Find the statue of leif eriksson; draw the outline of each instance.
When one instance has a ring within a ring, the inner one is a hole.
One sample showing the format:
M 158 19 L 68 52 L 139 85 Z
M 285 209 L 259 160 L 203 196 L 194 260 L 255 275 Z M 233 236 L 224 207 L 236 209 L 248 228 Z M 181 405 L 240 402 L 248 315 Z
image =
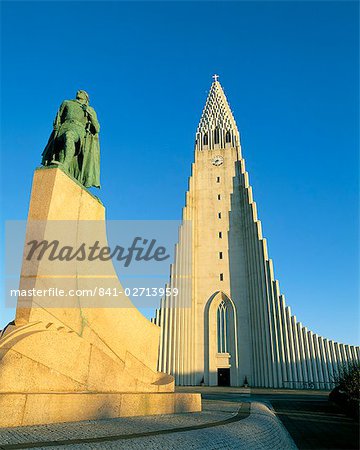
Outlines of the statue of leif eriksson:
M 89 106 L 89 96 L 85 91 L 79 90 L 76 95 L 76 99 L 72 100 L 65 100 L 61 105 L 54 121 L 52 133 L 42 155 L 42 163 L 44 166 L 57 165 L 78 181 L 85 187 L 95 187 L 100 188 L 100 157 L 99 136 L 100 126 L 94 109 Z

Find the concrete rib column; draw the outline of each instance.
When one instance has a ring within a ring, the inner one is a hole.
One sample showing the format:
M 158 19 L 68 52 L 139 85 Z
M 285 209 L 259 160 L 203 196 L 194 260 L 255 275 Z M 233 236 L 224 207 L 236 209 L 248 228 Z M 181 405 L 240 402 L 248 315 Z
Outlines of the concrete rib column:
M 186 272 L 186 262 L 187 258 L 186 251 L 186 241 L 185 230 L 182 226 L 181 240 L 182 244 L 181 255 L 181 270 L 180 274 L 182 290 L 183 290 L 182 301 L 182 374 L 183 380 L 182 384 L 187 386 L 187 367 L 186 369 L 187 361 L 187 344 L 188 340 L 187 329 L 187 306 L 186 308 L 187 300 L 187 294 L 185 274 Z
M 338 373 L 342 370 L 343 362 L 342 356 L 339 348 L 339 344 L 336 342 L 334 342 L 334 348 L 337 360 L 338 372 Z
M 335 344 L 332 340 L 330 341 L 329 342 L 329 346 L 332 362 L 334 378 L 335 378 L 338 376 L 339 370 L 339 364 L 337 356 L 335 349 Z
M 250 329 L 251 337 L 251 342 L 253 357 L 253 365 L 250 383 L 253 386 L 260 386 L 259 375 L 261 370 L 260 367 L 258 346 L 259 344 L 259 340 L 256 316 L 256 308 L 254 300 L 253 285 L 253 279 L 251 275 L 252 270 L 249 255 L 250 255 L 249 223 L 247 188 L 248 186 L 244 160 L 239 161 L 240 167 L 239 182 L 240 204 L 240 218 L 244 235 L 245 251 L 248 256 L 246 268 L 249 304 L 249 308 L 251 325 Z
M 313 373 L 313 381 L 315 385 L 315 388 L 318 388 L 319 379 L 318 374 L 316 362 L 316 356 L 314 348 L 313 339 L 313 333 L 309 330 L 307 334 L 310 355 L 310 359 Z
M 260 359 L 262 363 L 262 386 L 267 388 L 269 379 L 268 363 L 268 359 L 266 349 L 266 326 L 263 309 L 263 302 L 261 290 L 259 287 L 260 283 L 260 276 L 258 270 L 258 260 L 257 249 L 258 247 L 253 223 L 250 228 L 252 235 L 253 252 L 252 256 L 254 261 L 254 270 L 253 274 L 255 285 L 255 290 L 254 288 L 256 302 L 258 311 L 258 323 L 260 331 L 261 338 L 260 343 Z
M 354 346 L 350 346 L 350 351 L 352 356 L 352 360 L 355 362 L 358 362 L 356 351 L 355 347 Z
M 323 342 L 325 355 L 326 355 L 327 366 L 328 370 L 329 382 L 329 386 L 330 388 L 334 387 L 332 383 L 333 383 L 334 379 L 334 374 L 333 363 L 330 349 L 329 345 L 329 341 L 326 339 L 324 339 Z
M 191 237 L 189 228 L 189 224 L 187 221 L 184 227 L 184 244 L 185 256 L 184 275 L 183 273 L 185 288 L 185 301 L 184 305 L 185 311 L 185 328 L 186 338 L 185 361 L 185 385 L 191 385 L 190 374 L 190 357 L 191 351 L 190 347 L 191 343 L 190 339 L 190 315 L 191 293 L 189 283 L 189 275 L 191 268 L 190 262 L 191 260 Z
M 309 347 L 308 336 L 308 332 L 307 327 L 303 327 L 302 331 L 303 337 L 304 346 L 306 361 L 308 380 L 309 383 L 314 382 L 314 378 L 313 369 L 311 361 L 311 355 Z
M 260 243 L 258 237 L 257 219 L 256 206 L 255 202 L 251 202 L 251 214 L 253 223 L 251 227 L 253 244 L 254 244 L 254 260 L 255 274 L 254 272 L 256 295 L 259 308 L 261 325 L 262 338 L 261 343 L 262 352 L 261 356 L 263 360 L 264 376 L 264 386 L 269 388 L 270 380 L 271 365 L 269 360 L 269 356 L 271 353 L 269 346 L 269 332 L 265 309 L 264 286 L 264 279 L 261 267 Z
M 177 280 L 177 284 L 179 288 L 179 294 L 178 298 L 179 302 L 178 317 L 179 330 L 178 335 L 178 375 L 178 384 L 183 386 L 183 370 L 182 366 L 183 360 L 183 307 L 183 288 L 181 276 L 182 272 L 182 226 L 179 230 L 179 235 L 178 240 L 180 244 L 178 250 L 177 255 L 176 274 Z
M 250 185 L 247 189 L 248 203 L 246 210 L 248 237 L 249 250 L 248 251 L 248 260 L 250 267 L 250 271 L 249 275 L 251 280 L 251 284 L 253 295 L 253 301 L 255 308 L 255 312 L 257 333 L 259 337 L 258 344 L 258 359 L 260 363 L 259 384 L 261 386 L 266 386 L 266 371 L 265 369 L 266 361 L 264 353 L 264 326 L 261 313 L 260 297 L 258 287 L 258 280 L 256 266 L 255 248 L 256 244 L 254 234 L 254 230 L 252 206 L 252 193 Z
M 296 325 L 299 347 L 299 355 L 301 363 L 303 380 L 303 385 L 301 387 L 306 388 L 309 380 L 306 362 L 305 348 L 304 343 L 302 330 L 303 328 L 302 324 L 299 321 Z
M 352 363 L 353 361 L 349 346 L 350 345 L 344 344 L 344 348 L 347 358 L 348 364 Z
M 284 343 L 285 347 L 284 349 L 286 361 L 288 379 L 284 380 L 286 382 L 284 387 L 291 387 L 291 380 L 292 382 L 294 377 L 293 372 L 293 367 L 291 361 L 290 351 L 289 338 L 287 319 L 286 314 L 286 309 L 284 295 L 280 295 L 280 304 L 281 318 L 283 327 Z
M 168 363 L 168 373 L 173 374 L 174 370 L 173 362 L 174 344 L 174 332 L 173 328 L 174 314 L 174 310 L 175 304 L 173 294 L 172 295 L 173 289 L 173 284 L 174 280 L 170 276 L 170 283 L 166 283 L 165 288 L 165 297 L 166 295 L 166 290 L 170 287 L 171 291 L 171 295 L 167 296 L 168 300 L 169 307 L 168 320 L 169 324 L 168 325 Z
M 283 383 L 282 370 L 281 353 L 282 355 L 282 340 L 279 333 L 279 323 L 277 309 L 276 305 L 277 301 L 277 296 L 276 292 L 274 288 L 274 274 L 273 269 L 272 260 L 268 258 L 267 251 L 266 253 L 266 257 L 268 284 L 268 290 L 270 294 L 271 316 L 271 321 L 273 329 L 274 343 L 275 366 L 276 380 L 276 387 L 282 387 Z
M 359 363 L 360 363 L 360 347 L 356 347 L 352 346 L 352 351 L 353 351 L 355 355 L 354 359 Z
M 292 387 L 296 387 L 297 385 L 298 377 L 296 363 L 295 357 L 294 342 L 294 338 L 291 323 L 291 310 L 289 306 L 288 305 L 285 309 L 288 333 L 289 347 L 289 357 L 292 368 L 293 379 L 289 381 L 293 381 L 292 386 Z
M 343 363 L 343 364 L 347 364 L 348 362 L 347 356 L 345 350 L 345 348 L 343 344 L 338 344 L 339 346 L 339 350 L 340 350 Z
M 163 370 L 165 373 L 169 373 L 168 366 L 167 341 L 168 343 L 168 329 L 167 316 L 168 310 L 167 305 L 167 301 L 166 297 L 164 297 L 163 304 L 163 308 L 162 312 L 163 318 Z
M 324 340 L 323 338 L 319 336 L 318 339 L 318 344 L 320 355 L 320 360 L 322 367 L 323 376 L 324 380 L 324 388 L 329 389 L 330 387 L 329 382 L 330 380 L 328 370 L 328 364 L 327 357 L 325 349 Z
M 195 285 L 196 273 L 195 254 L 194 250 L 195 246 L 195 222 L 194 203 L 193 199 L 194 195 L 194 180 L 193 176 L 194 170 L 194 164 L 192 164 L 191 169 L 192 176 L 189 179 L 188 200 L 189 198 L 188 214 L 188 218 L 190 222 L 191 246 L 191 272 L 189 273 L 190 293 L 189 303 L 190 311 L 189 310 L 190 319 L 189 323 L 190 329 L 190 351 L 189 355 L 190 385 L 196 385 L 195 374 L 195 334 L 196 330 L 195 325 L 196 318 L 195 297 Z
M 284 384 L 284 380 L 288 380 L 289 376 L 288 375 L 288 369 L 286 361 L 285 348 L 285 340 L 284 331 L 283 318 L 281 313 L 280 302 L 280 293 L 279 284 L 277 280 L 274 283 L 275 301 L 276 313 L 278 329 L 278 334 L 280 338 L 280 357 L 282 372 L 282 383 L 281 387 L 285 387 Z
M 167 328 L 165 323 L 166 317 L 165 312 L 167 307 L 166 302 L 166 298 L 165 295 L 162 299 L 161 314 L 161 340 L 160 338 L 161 344 L 161 361 L 162 369 L 161 371 L 165 373 L 170 373 L 167 362 L 168 362 L 167 356 L 165 352 L 166 350 L 166 343 L 168 339 L 168 335 L 166 333 Z
M 164 342 L 165 338 L 164 331 L 164 298 L 162 298 L 160 302 L 160 325 L 159 323 L 161 330 L 160 338 L 161 336 L 160 342 L 159 355 L 160 367 L 160 371 L 162 372 L 166 372 L 165 369 L 164 347 Z
M 185 361 L 186 353 L 186 342 L 187 338 L 186 331 L 186 313 L 185 309 L 186 297 L 186 290 L 184 281 L 185 265 L 185 258 L 186 260 L 184 241 L 184 226 L 182 226 L 179 235 L 179 242 L 181 242 L 181 247 L 179 250 L 179 269 L 178 274 L 179 282 L 179 286 L 181 286 L 180 307 L 180 374 L 181 372 L 180 383 L 182 385 L 186 385 Z
M 273 383 L 273 387 L 277 388 L 282 385 L 281 372 L 279 353 L 279 346 L 278 335 L 277 331 L 275 310 L 274 301 L 274 295 L 272 287 L 272 281 L 273 279 L 270 268 L 267 251 L 266 239 L 263 239 L 263 251 L 265 267 L 266 287 L 269 321 L 272 346 L 273 362 L 272 360 Z
M 182 385 L 184 384 L 184 338 L 185 340 L 184 331 L 184 294 L 182 278 L 184 261 L 183 260 L 183 246 L 182 244 L 183 230 L 182 226 L 179 231 L 179 241 L 181 245 L 178 252 L 178 261 L 177 268 L 178 285 L 180 286 L 179 307 L 180 311 L 179 312 L 179 365 L 179 384 Z
M 185 321 L 184 329 L 185 337 L 184 360 L 184 379 L 185 385 L 190 385 L 190 373 L 189 354 L 190 356 L 189 347 L 190 334 L 189 315 L 189 305 L 190 301 L 188 285 L 188 277 L 187 277 L 189 270 L 189 258 L 191 258 L 191 253 L 189 250 L 189 240 L 187 224 L 184 224 L 184 271 L 183 275 L 184 291 L 184 323 Z
M 191 224 L 191 239 L 192 253 L 192 257 L 191 282 L 191 326 L 192 340 L 191 367 L 191 371 L 192 375 L 191 380 L 191 384 L 194 385 L 196 384 L 196 374 L 195 370 L 196 352 L 195 338 L 196 334 L 196 319 L 197 315 L 196 306 L 196 297 L 195 293 L 196 283 L 196 274 L 195 253 L 196 237 L 194 231 L 194 222 L 195 218 L 194 213 L 192 208 Z
M 255 273 L 253 253 L 253 242 L 251 230 L 252 225 L 251 222 L 251 188 L 248 182 L 248 175 L 245 171 L 244 178 L 244 189 L 243 194 L 245 198 L 243 203 L 244 207 L 243 216 L 244 214 L 246 240 L 245 238 L 247 257 L 247 264 L 249 292 L 253 313 L 255 329 L 255 333 L 257 337 L 256 343 L 257 347 L 256 359 L 259 363 L 258 370 L 256 374 L 256 386 L 263 386 L 263 362 L 260 356 L 261 352 L 261 343 L 262 341 L 260 327 L 258 326 L 259 320 L 258 302 L 255 291 Z M 244 164 L 243 160 L 242 164 Z
M 197 349 L 196 337 L 197 325 L 197 317 L 198 313 L 197 308 L 197 303 L 196 288 L 197 284 L 196 280 L 197 274 L 197 270 L 195 256 L 195 252 L 193 249 L 193 261 L 192 272 L 193 276 L 192 281 L 192 301 L 191 299 L 192 305 L 192 333 L 193 337 L 192 346 L 192 359 L 191 363 L 192 371 L 192 384 L 195 385 L 196 383 L 196 371 Z M 196 224 L 193 223 L 192 242 L 192 248 L 194 249 L 197 244 L 197 237 L 195 231 Z M 192 220 L 194 221 L 195 219 L 193 216 Z
M 175 249 L 174 262 L 171 266 L 170 281 L 164 288 L 170 288 L 172 296 L 168 297 L 169 301 L 168 322 L 168 331 L 167 335 L 168 341 L 168 373 L 170 373 L 176 378 L 177 374 L 175 365 L 174 360 L 176 350 L 176 339 L 175 318 L 177 306 L 177 300 L 173 293 L 173 289 L 177 287 L 176 268 L 177 264 L 176 251 L 176 246 Z
M 261 372 L 259 356 L 259 344 L 260 340 L 259 335 L 259 331 L 257 325 L 257 318 L 256 305 L 254 299 L 254 283 L 252 275 L 252 265 L 249 257 L 251 248 L 250 244 L 249 229 L 249 224 L 248 203 L 244 162 L 243 159 L 240 163 L 240 184 L 239 188 L 240 192 L 240 219 L 242 222 L 242 226 L 244 233 L 245 251 L 248 256 L 246 269 L 248 284 L 247 282 L 248 288 L 249 306 L 251 326 L 250 329 L 252 339 L 253 367 L 251 380 L 249 380 L 252 386 L 260 386 L 260 372 Z
M 179 349 L 179 344 L 178 340 L 179 336 L 178 324 L 179 302 L 179 295 L 175 296 L 173 293 L 174 288 L 180 290 L 178 275 L 178 244 L 175 247 L 174 265 L 172 271 L 170 280 L 170 284 L 172 304 L 171 312 L 172 320 L 172 339 L 171 346 L 172 350 L 171 355 L 171 367 L 172 373 L 175 378 L 175 383 L 178 384 L 180 375 L 178 369 L 177 361 Z
M 274 359 L 273 350 L 272 346 L 273 340 L 271 333 L 271 329 L 269 313 L 269 300 L 267 295 L 265 274 L 264 259 L 263 249 L 261 235 L 260 227 L 260 223 L 258 220 L 256 224 L 257 252 L 257 263 L 261 284 L 260 298 L 261 302 L 262 310 L 263 321 L 265 328 L 265 344 L 264 342 L 265 351 L 267 379 L 267 387 L 274 387 L 273 367 L 273 363 Z
M 184 227 L 183 236 L 183 244 L 184 248 L 183 261 L 183 270 L 182 275 L 184 290 L 183 306 L 184 318 L 184 352 L 183 357 L 184 385 L 190 385 L 190 354 L 189 343 L 190 337 L 189 308 L 189 304 L 191 304 L 191 293 L 188 288 L 188 277 L 187 277 L 189 266 L 189 258 L 191 258 L 191 253 L 188 247 L 188 231 L 186 227 Z
M 156 325 L 160 326 L 159 325 L 160 319 L 160 313 L 158 307 L 156 310 L 156 316 L 155 321 Z
M 302 367 L 300 353 L 300 347 L 298 338 L 297 325 L 296 316 L 292 316 L 291 319 L 292 332 L 294 344 L 294 348 L 295 362 L 297 370 L 297 381 L 296 386 L 297 388 L 301 388 L 303 386 L 303 382 Z
M 315 355 L 315 362 L 317 369 L 319 387 L 321 389 L 325 388 L 324 387 L 324 382 L 323 369 L 318 340 L 319 338 L 318 334 L 313 334 L 312 336 Z
M 183 288 L 181 276 L 182 272 L 182 262 L 181 245 L 179 244 L 177 248 L 176 257 L 176 274 L 177 284 L 179 288 L 178 302 L 177 314 L 176 335 L 176 364 L 177 380 L 177 384 L 182 385 L 182 373 L 181 369 L 182 355 L 182 316 L 183 310 L 182 306 L 183 292 Z M 181 243 L 181 237 L 182 231 L 180 227 L 179 234 L 179 243 Z

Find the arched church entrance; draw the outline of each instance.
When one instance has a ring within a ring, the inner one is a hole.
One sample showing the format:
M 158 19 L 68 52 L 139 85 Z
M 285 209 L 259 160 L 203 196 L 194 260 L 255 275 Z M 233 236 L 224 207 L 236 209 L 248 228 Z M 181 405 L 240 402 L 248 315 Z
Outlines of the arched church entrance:
M 235 305 L 231 300 L 224 292 L 218 291 L 210 297 L 205 309 L 205 333 L 204 340 L 205 344 L 204 355 L 205 359 L 204 364 L 205 371 L 204 376 L 204 380 L 205 384 L 212 386 L 216 385 L 221 386 L 226 386 L 237 385 L 238 373 L 237 325 Z

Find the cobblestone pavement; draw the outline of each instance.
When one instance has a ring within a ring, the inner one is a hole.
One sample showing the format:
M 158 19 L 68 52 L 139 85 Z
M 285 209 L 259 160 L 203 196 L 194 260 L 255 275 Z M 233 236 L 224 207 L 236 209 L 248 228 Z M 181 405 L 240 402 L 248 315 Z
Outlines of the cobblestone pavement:
M 89 421 L 78 423 L 56 424 L 8 429 L 0 429 L 0 449 L 32 448 L 43 449 L 48 448 L 61 449 L 65 448 L 77 450 L 98 449 L 150 449 L 175 450 L 208 449 L 281 450 L 293 450 L 297 449 L 290 436 L 272 410 L 263 403 L 251 403 L 250 415 L 246 412 L 250 404 L 217 400 L 203 400 L 203 412 L 199 413 L 155 416 Z M 81 439 L 90 439 L 97 441 L 81 443 Z M 145 437 L 139 437 L 140 433 L 148 433 Z M 63 445 L 58 445 L 60 440 Z

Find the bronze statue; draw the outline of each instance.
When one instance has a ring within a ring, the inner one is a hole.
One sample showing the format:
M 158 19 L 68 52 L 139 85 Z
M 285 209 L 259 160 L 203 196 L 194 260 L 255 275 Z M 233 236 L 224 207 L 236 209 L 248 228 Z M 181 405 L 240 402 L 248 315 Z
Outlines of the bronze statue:
M 100 158 L 99 135 L 100 127 L 95 110 L 89 106 L 89 96 L 85 91 L 79 90 L 76 95 L 76 99 L 72 100 L 65 100 L 61 105 L 57 113 L 53 126 L 53 131 L 45 148 L 42 155 L 42 163 L 44 166 L 57 165 L 74 178 L 86 187 L 95 187 L 100 188 Z

